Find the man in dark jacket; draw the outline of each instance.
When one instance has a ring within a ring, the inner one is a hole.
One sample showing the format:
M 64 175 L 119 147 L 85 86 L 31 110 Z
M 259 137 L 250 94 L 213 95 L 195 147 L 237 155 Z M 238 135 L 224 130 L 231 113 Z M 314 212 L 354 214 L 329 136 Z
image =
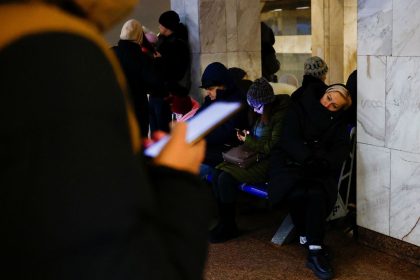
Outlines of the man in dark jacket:
M 179 99 L 176 101 L 187 103 L 180 107 L 184 108 L 183 112 L 176 112 L 182 114 L 187 113 L 192 107 L 192 102 L 188 95 L 189 93 L 191 80 L 190 75 L 190 63 L 191 65 L 190 51 L 188 43 L 188 33 L 186 27 L 180 21 L 179 15 L 174 11 L 165 11 L 159 18 L 159 26 L 160 32 L 158 41 L 156 45 L 155 64 L 159 79 L 162 85 L 161 90 L 153 91 L 150 97 L 151 129 L 152 132 L 158 130 L 169 131 L 169 124 L 172 116 L 171 101 L 172 96 Z
M 223 101 L 228 102 L 241 102 L 244 107 L 240 112 L 207 135 L 206 138 L 207 146 L 202 175 L 204 176 L 208 171 L 208 167 L 214 168 L 215 166 L 223 161 L 222 153 L 231 147 L 238 145 L 239 143 L 236 136 L 236 132 L 235 128 L 242 129 L 248 129 L 247 114 L 247 109 L 246 98 L 242 93 L 229 73 L 228 69 L 221 62 L 215 62 L 208 65 L 203 73 L 201 81 L 202 83 L 201 88 L 205 89 L 206 94 L 204 102 L 197 113 L 203 110 L 215 102 Z
M 96 28 L 105 29 L 129 12 L 136 2 L 131 0 L 109 1 L 96 1 L 93 7 L 91 1 L 73 1 L 10 1 L 0 4 L 0 24 L 9 26 L 8 32 L 0 32 L 0 136 L 0 205 L 1 279 L 96 279 L 113 280 L 164 279 L 195 280 L 202 279 L 207 250 L 208 210 L 209 193 L 196 175 L 204 152 L 205 142 L 192 146 L 185 142 L 186 124 L 175 126 L 172 139 L 151 165 L 146 165 L 142 156 L 138 128 L 131 105 L 126 97 L 128 93 L 123 74 L 116 57 Z M 79 18 L 61 8 L 61 3 L 84 18 Z
M 271 161 L 269 187 L 269 197 L 273 204 L 281 203 L 285 199 L 288 203 L 291 216 L 294 224 L 301 238 L 301 242 L 309 248 L 307 266 L 313 270 L 317 276 L 323 279 L 330 279 L 332 275 L 332 269 L 326 257 L 323 241 L 325 226 L 325 221 L 336 201 L 338 192 L 337 185 L 337 177 L 341 166 L 349 152 L 349 135 L 346 124 L 343 120 L 343 111 L 351 105 L 351 99 L 344 85 L 332 85 L 322 94 L 317 87 L 308 87 L 299 100 L 292 103 L 285 117 L 282 135 L 271 156 Z

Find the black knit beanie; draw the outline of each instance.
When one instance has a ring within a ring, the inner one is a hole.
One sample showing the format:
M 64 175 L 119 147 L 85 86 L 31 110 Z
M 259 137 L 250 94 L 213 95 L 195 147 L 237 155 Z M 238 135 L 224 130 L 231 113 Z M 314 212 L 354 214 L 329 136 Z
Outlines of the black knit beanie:
M 180 23 L 180 19 L 178 14 L 174 11 L 170 10 L 171 11 L 167 11 L 161 14 L 159 18 L 159 23 L 166 28 L 172 30 L 170 31 L 175 31 L 179 25 Z

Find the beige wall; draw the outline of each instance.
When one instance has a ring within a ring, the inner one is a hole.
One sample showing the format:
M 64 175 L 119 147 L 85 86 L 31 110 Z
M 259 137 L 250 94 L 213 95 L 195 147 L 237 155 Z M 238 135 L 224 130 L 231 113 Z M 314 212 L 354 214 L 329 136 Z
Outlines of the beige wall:
M 345 83 L 349 75 L 356 67 L 357 62 L 356 58 L 357 26 L 357 0 L 311 0 L 312 31 L 312 54 L 323 58 L 327 63 L 330 70 L 327 77 L 327 84 L 338 83 Z

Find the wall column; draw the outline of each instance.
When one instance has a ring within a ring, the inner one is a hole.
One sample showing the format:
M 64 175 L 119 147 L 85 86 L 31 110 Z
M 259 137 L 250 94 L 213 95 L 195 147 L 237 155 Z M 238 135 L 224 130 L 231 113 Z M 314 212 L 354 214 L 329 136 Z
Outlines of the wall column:
M 349 75 L 356 67 L 357 30 L 356 17 L 357 19 L 357 4 L 356 0 L 311 0 L 312 41 L 312 54 L 323 58 L 327 63 L 330 69 L 327 78 L 327 84 L 338 83 L 345 83 Z
M 208 64 L 218 61 L 224 64 L 228 67 L 239 67 L 243 69 L 247 72 L 250 79 L 253 80 L 261 76 L 260 33 L 260 0 L 254 0 L 171 0 L 171 9 L 175 10 L 180 16 L 182 21 L 187 25 L 189 32 L 189 40 L 192 52 L 192 85 L 191 96 L 201 101 L 201 90 L 197 89 L 200 84 L 201 76 L 204 70 Z

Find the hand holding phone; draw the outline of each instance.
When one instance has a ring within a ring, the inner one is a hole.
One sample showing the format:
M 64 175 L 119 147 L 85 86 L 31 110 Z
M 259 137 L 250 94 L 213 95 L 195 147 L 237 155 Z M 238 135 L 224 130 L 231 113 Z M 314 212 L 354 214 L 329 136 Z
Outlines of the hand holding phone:
M 241 103 L 237 102 L 216 102 L 211 105 L 188 121 L 187 122 L 188 126 L 187 128 L 186 139 L 187 143 L 192 144 L 196 143 L 204 137 L 211 131 L 219 125 L 226 121 L 234 114 L 239 111 L 241 107 Z M 145 151 L 145 155 L 151 157 L 155 157 L 159 154 L 162 149 L 169 141 L 170 135 L 168 135 L 160 140 L 149 147 Z
M 197 143 L 195 145 L 191 145 L 186 141 L 187 125 L 186 123 L 177 123 L 174 127 L 170 138 L 168 142 L 157 157 L 152 160 L 155 164 L 169 167 L 175 169 L 188 172 L 195 174 L 199 173 L 200 166 L 204 158 L 205 152 L 205 141 L 201 140 Z
M 240 130 L 242 129 L 235 128 L 235 129 L 237 132 L 237 136 L 240 141 L 244 142 L 246 137 L 249 133 L 249 131 L 245 130 Z

